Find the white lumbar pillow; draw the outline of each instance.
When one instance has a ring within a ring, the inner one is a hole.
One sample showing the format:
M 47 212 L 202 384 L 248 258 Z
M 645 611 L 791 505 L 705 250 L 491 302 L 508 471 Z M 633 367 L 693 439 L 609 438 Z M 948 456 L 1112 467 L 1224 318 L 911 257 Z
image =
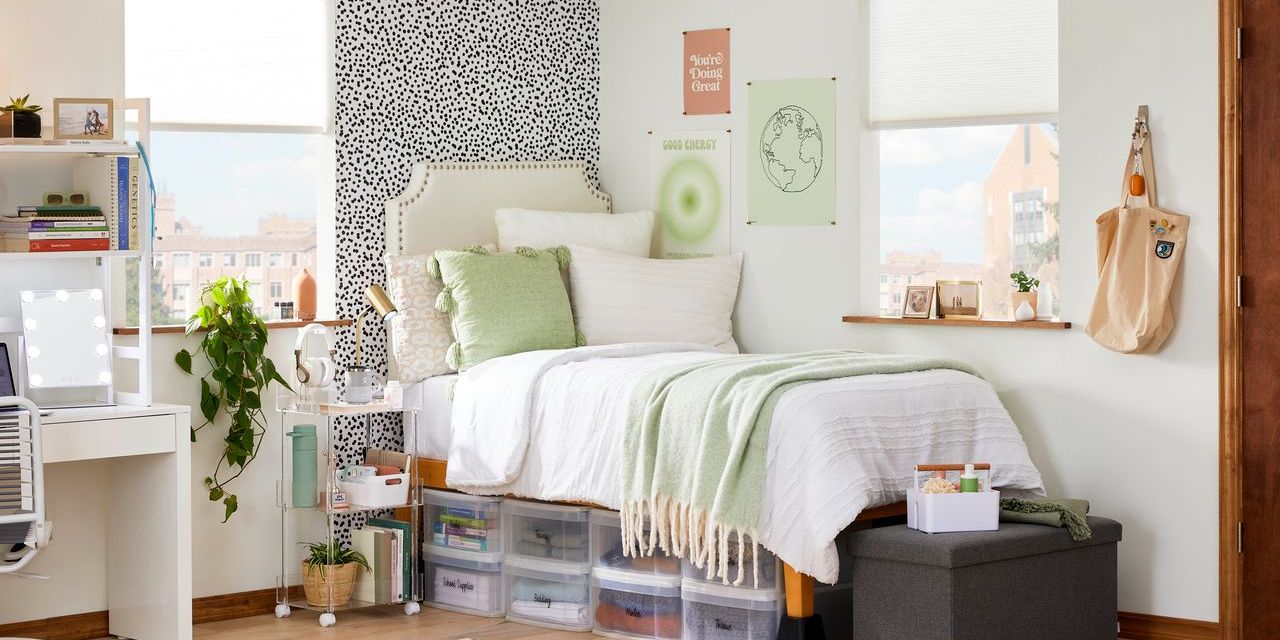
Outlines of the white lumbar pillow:
M 576 324 L 589 345 L 641 342 L 680 342 L 704 344 L 732 353 L 739 352 L 733 337 L 732 316 L 736 301 L 741 273 L 742 254 L 679 260 L 650 259 L 615 253 L 578 245 L 569 245 L 571 293 Z
M 495 217 L 498 233 L 498 250 L 508 252 L 522 246 L 538 249 L 566 245 L 578 245 L 641 257 L 649 257 L 654 224 L 654 214 L 651 210 L 614 214 L 546 211 L 508 208 L 496 210 Z

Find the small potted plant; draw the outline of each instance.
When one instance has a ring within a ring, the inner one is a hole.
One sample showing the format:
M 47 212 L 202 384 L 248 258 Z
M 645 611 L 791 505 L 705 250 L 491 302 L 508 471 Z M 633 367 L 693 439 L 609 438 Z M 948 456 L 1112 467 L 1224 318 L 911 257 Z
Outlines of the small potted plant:
M 6 106 L 0 107 L 0 111 L 8 113 L 12 119 L 13 137 L 18 138 L 41 138 L 41 119 L 38 113 L 42 108 L 41 106 L 28 104 L 29 94 L 20 98 L 11 98 L 11 103 Z
M 1011 308 L 1015 314 L 1024 301 L 1030 306 L 1032 312 L 1030 318 L 1034 318 L 1038 316 L 1037 303 L 1037 291 L 1041 281 L 1028 275 L 1022 271 L 1009 274 L 1015 291 L 1011 294 L 1012 300 Z
M 342 548 L 341 544 L 335 541 L 331 543 L 322 542 L 306 543 L 309 554 L 302 562 L 304 592 L 308 605 L 320 607 L 341 607 L 348 603 L 352 594 L 358 569 L 371 570 L 365 555 L 353 550 Z

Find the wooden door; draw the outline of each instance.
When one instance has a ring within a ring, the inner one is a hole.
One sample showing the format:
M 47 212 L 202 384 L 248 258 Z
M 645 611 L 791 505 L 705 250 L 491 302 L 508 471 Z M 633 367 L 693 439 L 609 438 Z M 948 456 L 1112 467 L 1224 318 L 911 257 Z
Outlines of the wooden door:
M 1241 168 L 1240 268 L 1244 281 L 1241 311 L 1242 407 L 1242 516 L 1241 520 L 1243 639 L 1275 637 L 1280 629 L 1280 36 L 1280 4 L 1272 0 L 1243 0 L 1241 20 L 1243 24 L 1240 69 Z

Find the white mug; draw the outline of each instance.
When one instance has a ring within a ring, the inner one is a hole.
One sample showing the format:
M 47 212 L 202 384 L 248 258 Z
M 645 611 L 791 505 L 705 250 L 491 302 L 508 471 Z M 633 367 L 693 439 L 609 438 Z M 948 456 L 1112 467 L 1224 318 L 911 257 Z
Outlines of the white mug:
M 345 397 L 347 404 L 366 404 L 372 402 L 382 388 L 383 382 L 381 377 L 372 367 L 358 366 L 353 366 L 347 369 Z

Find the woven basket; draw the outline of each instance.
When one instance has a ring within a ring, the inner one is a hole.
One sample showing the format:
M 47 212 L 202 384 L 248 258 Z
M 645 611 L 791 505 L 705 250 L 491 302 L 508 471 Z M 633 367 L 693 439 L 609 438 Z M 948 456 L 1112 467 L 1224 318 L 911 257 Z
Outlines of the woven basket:
M 359 565 L 353 562 L 340 565 L 328 565 L 313 568 L 302 562 L 303 584 L 307 603 L 312 606 L 323 607 L 340 607 L 348 604 L 352 594 Z M 329 584 L 332 580 L 332 602 L 329 601 Z

